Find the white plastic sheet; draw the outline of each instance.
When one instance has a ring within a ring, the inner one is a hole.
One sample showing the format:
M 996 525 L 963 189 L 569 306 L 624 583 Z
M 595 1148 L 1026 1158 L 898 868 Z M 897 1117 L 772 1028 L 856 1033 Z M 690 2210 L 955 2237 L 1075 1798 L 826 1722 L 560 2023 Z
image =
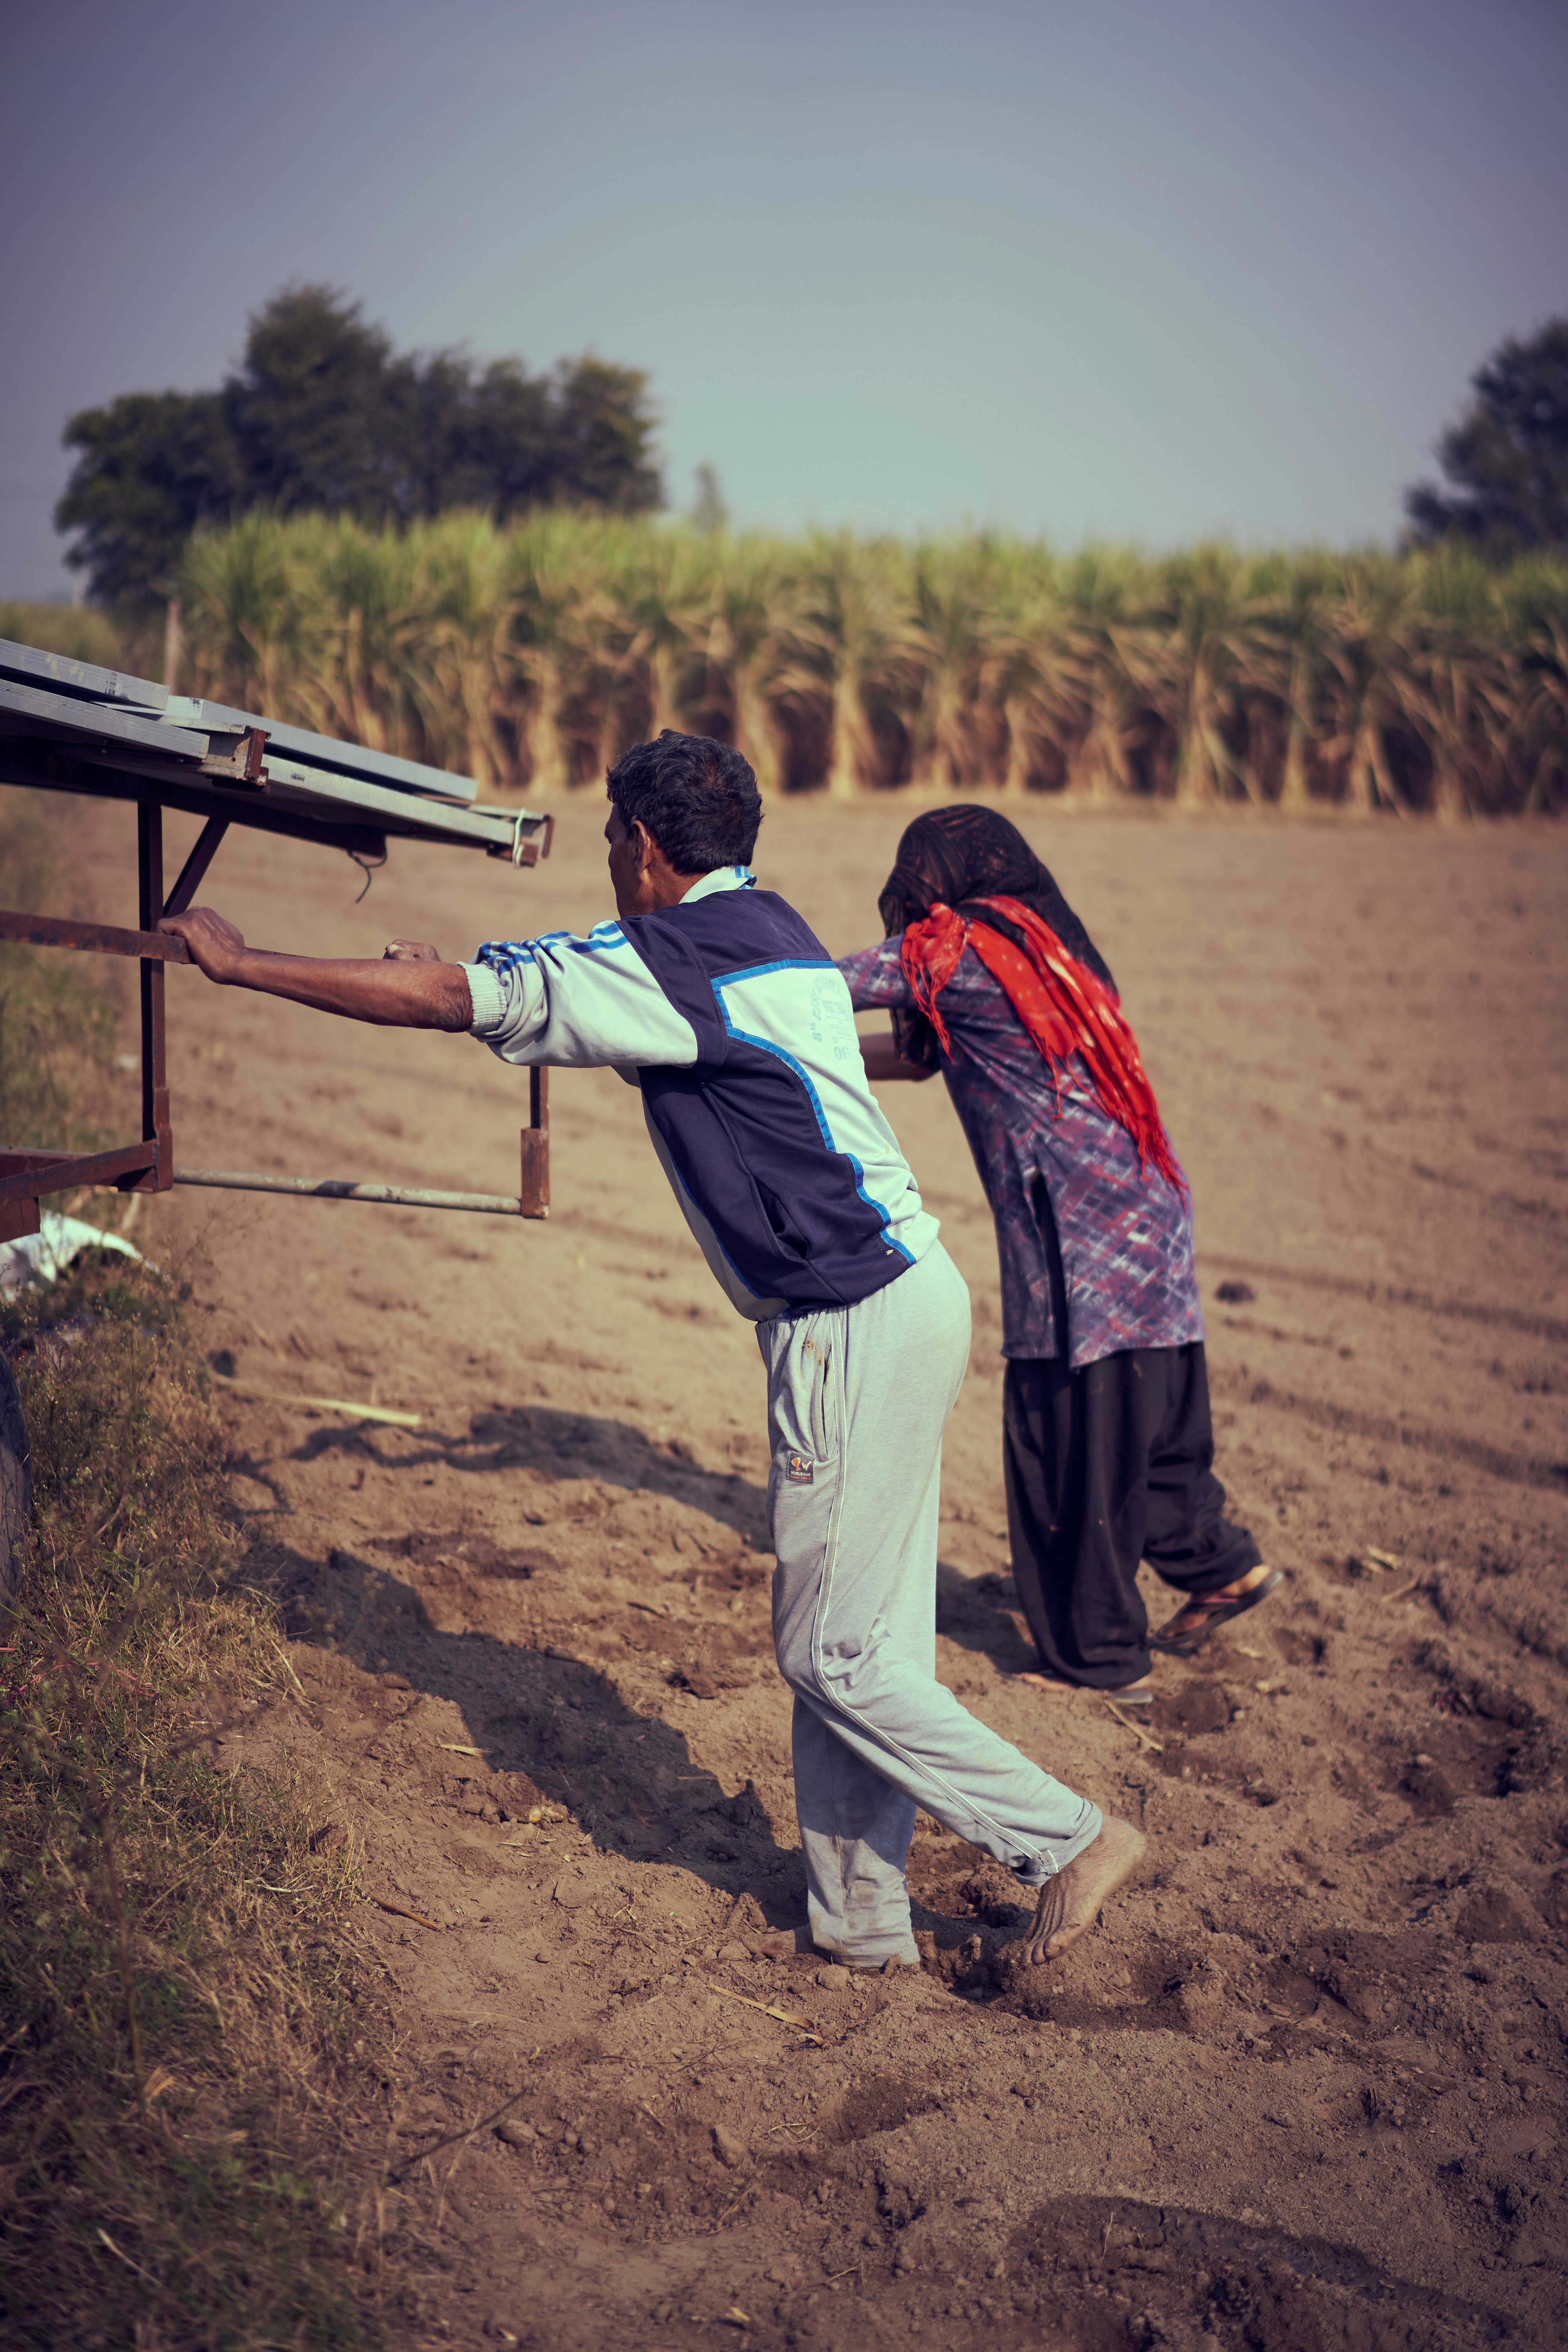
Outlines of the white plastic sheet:
M 51 1282 L 64 1275 L 82 1252 L 103 1248 L 140 1261 L 141 1255 L 132 1244 L 116 1234 L 89 1226 L 86 1222 L 52 1212 L 43 1213 L 39 1232 L 0 1245 L 0 1297 L 8 1297 L 31 1286 Z

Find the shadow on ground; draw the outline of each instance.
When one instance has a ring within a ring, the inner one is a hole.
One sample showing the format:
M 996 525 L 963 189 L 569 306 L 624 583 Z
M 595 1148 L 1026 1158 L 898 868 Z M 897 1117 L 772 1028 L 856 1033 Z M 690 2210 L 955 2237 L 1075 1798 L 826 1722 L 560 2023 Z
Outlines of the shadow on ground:
M 521 1468 L 552 1480 L 595 1479 L 628 1491 L 660 1496 L 693 1508 L 731 1528 L 758 1550 L 770 1543 L 765 1490 L 736 1472 L 715 1472 L 700 1467 L 679 1439 L 659 1445 L 630 1423 L 535 1406 L 476 1413 L 466 1434 L 425 1431 L 393 1454 L 374 1443 L 374 1433 L 363 1428 L 318 1427 L 289 1458 L 310 1464 L 332 1452 L 369 1452 L 384 1469 L 417 1473 L 441 1462 L 460 1474 L 481 1476 Z
M 1011 1580 L 991 1573 L 976 1579 L 966 1576 L 945 1561 L 938 1561 L 937 1625 L 940 1633 L 957 1646 L 987 1658 L 998 1674 L 1010 1675 L 1038 1669 L 1040 1661 L 1014 1594 Z
M 443 1633 L 432 1622 L 418 1591 L 389 1570 L 338 1549 L 322 1560 L 269 1543 L 252 1553 L 249 1571 L 279 1597 L 289 1637 L 348 1660 L 363 1673 L 457 1706 L 478 1755 L 471 1759 L 433 1749 L 422 1775 L 388 1798 L 409 1811 L 448 1798 L 458 1778 L 516 1812 L 532 1794 L 564 1806 L 600 1846 L 685 1868 L 726 1895 L 754 1894 L 771 1924 L 784 1924 L 804 1913 L 804 1882 L 799 1851 L 779 1846 L 765 1806 L 750 1781 L 733 1794 L 693 1758 L 684 1731 L 628 1704 L 605 1673 L 559 1647 L 525 1647 L 481 1632 Z

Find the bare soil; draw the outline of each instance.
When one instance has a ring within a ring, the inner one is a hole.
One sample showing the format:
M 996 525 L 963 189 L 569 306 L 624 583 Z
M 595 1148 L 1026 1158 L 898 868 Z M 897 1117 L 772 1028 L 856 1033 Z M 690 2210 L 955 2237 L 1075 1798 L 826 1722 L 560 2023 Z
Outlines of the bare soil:
M 607 1073 L 553 1077 L 554 1209 L 549 1224 L 183 1192 L 145 1210 L 137 1236 L 153 1255 L 204 1244 L 214 1361 L 248 1384 L 417 1411 L 416 1432 L 231 1393 L 234 1497 L 289 1612 L 299 1700 L 234 1732 L 226 1756 L 291 1758 L 331 1789 L 333 1832 L 363 1841 L 366 1886 L 390 1908 L 364 1907 L 357 1929 L 394 1990 L 404 2037 L 386 2222 L 411 2342 L 596 2346 L 1256 2347 L 1289 2352 L 1558 2344 L 1568 2331 L 1563 2198 L 1568 1204 L 1566 831 L 1201 822 L 1040 811 L 1026 822 L 1114 967 L 1194 1194 L 1223 1476 L 1287 1584 L 1189 1664 L 1163 1664 L 1148 1737 L 1089 1696 L 1049 1698 L 1008 1679 L 1031 1655 L 1009 1587 L 999 1472 L 999 1321 L 993 1232 L 942 1090 L 887 1088 L 887 1106 L 975 1301 L 975 1351 L 945 1456 L 941 1674 L 974 1711 L 1150 1837 L 1143 1874 L 1062 1963 L 1019 1969 L 1025 1915 L 1004 1872 L 922 1818 L 910 1870 L 927 1969 L 882 1979 L 748 1956 L 745 1936 L 804 1916 L 784 1694 L 770 1659 L 763 1376 L 752 1339 L 712 1286 L 658 1173 L 634 1093 Z M 169 988 L 177 1156 L 184 1163 L 509 1191 L 527 1087 L 470 1041 L 363 1030 L 171 971 Z M 329 853 L 231 836 L 204 892 L 261 945 L 371 954 L 397 933 L 467 954 L 482 936 L 591 922 L 609 912 L 596 804 L 567 809 L 552 860 L 530 877 L 454 852 L 402 849 L 356 908 L 356 871 Z M 875 899 L 907 806 L 770 814 L 758 862 L 839 953 L 876 935 Z M 88 811 L 74 829 L 85 883 L 108 918 L 129 894 L 129 820 Z

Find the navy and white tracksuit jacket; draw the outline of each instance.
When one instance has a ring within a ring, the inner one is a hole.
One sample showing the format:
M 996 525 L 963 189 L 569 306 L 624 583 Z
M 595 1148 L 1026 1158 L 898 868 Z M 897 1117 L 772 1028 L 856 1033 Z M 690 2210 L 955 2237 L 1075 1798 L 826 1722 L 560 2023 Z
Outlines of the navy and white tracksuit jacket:
M 740 1312 L 753 1319 L 853 1304 L 884 1287 L 931 1249 L 938 1232 L 866 1078 L 848 991 L 833 961 L 799 915 L 741 866 L 708 873 L 673 908 L 596 927 L 584 938 L 560 931 L 522 942 L 488 941 L 465 969 L 473 1004 L 472 1033 L 511 1064 L 616 1067 L 640 1088 L 649 1133 L 681 1208 L 715 1275 Z

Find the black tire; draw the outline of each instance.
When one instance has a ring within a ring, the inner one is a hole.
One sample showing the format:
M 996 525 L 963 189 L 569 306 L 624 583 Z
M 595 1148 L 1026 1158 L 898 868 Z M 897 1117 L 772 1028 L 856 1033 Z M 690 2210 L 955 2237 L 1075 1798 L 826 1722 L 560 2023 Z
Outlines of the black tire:
M 16 1589 L 20 1570 L 20 1547 L 30 1522 L 32 1507 L 28 1437 L 19 1391 L 9 1360 L 0 1352 L 0 1601 L 7 1597 Z

